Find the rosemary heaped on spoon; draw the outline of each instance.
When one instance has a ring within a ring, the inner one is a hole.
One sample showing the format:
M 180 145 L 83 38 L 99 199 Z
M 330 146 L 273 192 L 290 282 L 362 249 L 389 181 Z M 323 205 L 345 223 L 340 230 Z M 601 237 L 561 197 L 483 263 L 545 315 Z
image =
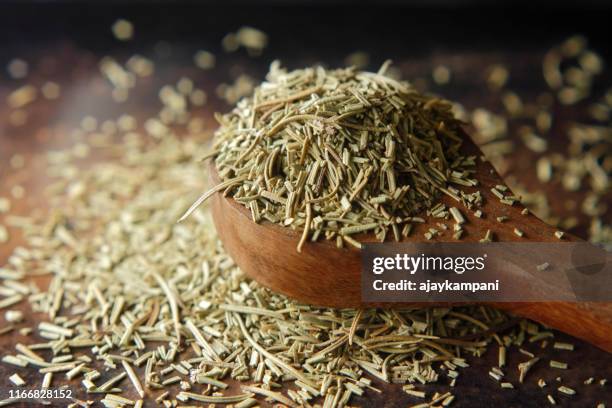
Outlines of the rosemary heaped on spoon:
M 397 241 L 409 233 L 411 223 L 423 221 L 418 215 L 435 208 L 440 194 L 447 194 L 468 208 L 481 203 L 480 193 L 464 193 L 459 187 L 478 185 L 472 177 L 476 157 L 463 157 L 459 151 L 462 143 L 461 122 L 455 119 L 449 101 L 420 94 L 406 82 L 397 81 L 385 75 L 389 64 L 385 63 L 377 73 L 357 71 L 353 68 L 327 70 L 321 67 L 300 69 L 288 72 L 274 63 L 265 81 L 254 90 L 252 97 L 241 100 L 233 111 L 217 118 L 220 124 L 216 136 L 213 154 L 218 172 L 223 182 L 201 196 L 185 216 L 216 191 L 224 191 L 249 209 L 255 222 L 265 220 L 303 231 L 298 251 L 306 240 L 335 239 L 340 247 L 345 242 L 359 246 L 353 235 L 371 231 L 383 242 L 390 232 Z

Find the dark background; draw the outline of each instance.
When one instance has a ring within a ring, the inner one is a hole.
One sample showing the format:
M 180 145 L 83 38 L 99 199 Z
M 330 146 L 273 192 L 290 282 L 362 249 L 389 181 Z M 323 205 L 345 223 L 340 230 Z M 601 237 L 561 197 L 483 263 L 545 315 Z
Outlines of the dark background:
M 565 2 L 511 1 L 494 2 L 478 1 L 267 1 L 253 2 L 228 0 L 224 1 L 194 2 L 0 2 L 0 57 L 5 59 L 26 47 L 42 47 L 60 40 L 74 41 L 79 47 L 98 52 L 106 52 L 115 48 L 152 45 L 161 40 L 184 43 L 197 42 L 202 48 L 218 51 L 221 37 L 247 23 L 270 33 L 271 41 L 264 55 L 291 57 L 312 54 L 333 63 L 333 56 L 343 57 L 348 53 L 359 49 L 371 52 L 374 61 L 390 57 L 399 58 L 424 55 L 434 49 L 524 51 L 556 43 L 577 32 L 585 34 L 595 49 L 609 59 L 611 50 L 607 45 L 610 28 L 612 2 L 598 1 Z M 136 28 L 134 41 L 120 44 L 112 38 L 109 27 L 120 16 L 133 22 Z

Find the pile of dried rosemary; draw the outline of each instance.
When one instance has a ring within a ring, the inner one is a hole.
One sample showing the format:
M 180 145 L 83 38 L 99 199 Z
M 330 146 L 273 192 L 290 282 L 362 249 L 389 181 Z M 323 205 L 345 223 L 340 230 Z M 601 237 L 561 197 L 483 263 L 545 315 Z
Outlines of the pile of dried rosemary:
M 481 202 L 480 193 L 467 194 L 456 187 L 477 185 L 477 181 L 471 177 L 476 157 L 464 157 L 459 152 L 462 142 L 460 123 L 453 115 L 449 101 L 420 94 L 408 84 L 386 76 L 388 61 L 375 73 L 358 71 L 353 68 L 327 70 L 321 67 L 300 69 L 288 72 L 275 63 L 271 67 L 267 80 L 255 89 L 252 96 L 241 100 L 232 112 L 217 118 L 220 123 L 212 155 L 223 182 L 201 196 L 186 215 L 214 192 L 223 190 L 249 209 L 255 222 L 263 219 L 303 231 L 298 251 L 307 239 L 315 241 L 321 238 L 359 246 L 353 235 L 364 232 L 373 232 L 383 242 L 390 231 L 396 240 L 410 233 L 411 222 L 422 221 L 415 216 L 435 207 L 440 193 L 447 194 L 470 209 Z

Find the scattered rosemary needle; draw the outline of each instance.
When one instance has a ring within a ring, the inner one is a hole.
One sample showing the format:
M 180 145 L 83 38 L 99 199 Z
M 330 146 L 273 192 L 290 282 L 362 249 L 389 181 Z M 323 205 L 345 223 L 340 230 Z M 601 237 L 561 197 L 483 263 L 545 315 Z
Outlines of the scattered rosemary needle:
M 181 340 L 181 336 L 180 332 L 181 324 L 179 320 L 179 314 L 178 307 L 175 294 L 160 275 L 152 271 L 151 273 L 154 277 L 160 287 L 161 287 L 168 299 L 171 311 L 174 328 L 175 329 L 176 341 L 180 344 Z
M 553 344 L 553 348 L 555 349 L 562 350 L 566 350 L 573 351 L 574 349 L 574 344 L 562 342 L 556 342 Z
M 355 335 L 356 330 L 363 313 L 363 309 L 359 309 L 355 315 L 355 316 L 351 325 L 348 337 L 348 341 L 349 345 L 353 345 L 353 339 Z
M 494 236 L 491 230 L 489 229 L 488 229 L 485 234 L 484 236 L 479 242 L 483 243 L 492 242 Z
M 15 373 L 9 377 L 9 380 L 15 385 L 19 387 L 23 386 L 27 383 L 18 375 L 20 374 Z
M 519 371 L 519 383 L 523 383 L 524 380 L 527 373 L 540 359 L 539 357 L 535 357 L 531 359 L 518 365 Z
M 543 271 L 549 268 L 550 264 L 548 262 L 544 262 L 544 263 L 537 265 L 536 268 L 539 271 Z
M 555 360 L 551 360 L 550 363 L 550 367 L 555 368 L 563 369 L 567 369 L 568 368 L 568 364 L 563 362 L 560 362 Z
M 0 214 L 9 212 L 11 209 L 11 203 L 9 199 L 5 197 L 0 197 Z
M 499 347 L 498 358 L 498 367 L 502 368 L 503 367 L 506 365 L 506 358 L 507 352 L 506 347 L 502 346 Z
M 126 41 L 131 39 L 133 35 L 134 30 L 133 25 L 130 21 L 123 19 L 118 19 L 113 25 L 111 29 L 114 35 L 118 40 L 122 41 Z
M 210 396 L 192 393 L 190 392 L 182 391 L 177 395 L 177 399 L 181 401 L 193 400 L 196 401 L 215 404 L 227 404 L 236 403 L 252 397 L 255 394 L 251 393 L 238 395 L 228 396 Z
M 252 386 L 242 386 L 243 391 L 252 392 L 253 394 L 257 394 L 265 396 L 270 399 L 281 403 L 287 406 L 294 408 L 298 408 L 298 405 L 280 393 L 267 390 L 263 388 Z
M 465 223 L 465 219 L 459 210 L 455 207 L 451 207 L 449 210 L 454 219 L 457 224 L 461 224 Z
M 145 392 L 137 375 L 134 371 L 130 364 L 126 361 L 122 359 L 122 364 L 124 369 L 137 392 L 140 397 L 144 399 Z
M 0 244 L 3 244 L 9 241 L 10 237 L 8 230 L 4 225 L 0 224 Z

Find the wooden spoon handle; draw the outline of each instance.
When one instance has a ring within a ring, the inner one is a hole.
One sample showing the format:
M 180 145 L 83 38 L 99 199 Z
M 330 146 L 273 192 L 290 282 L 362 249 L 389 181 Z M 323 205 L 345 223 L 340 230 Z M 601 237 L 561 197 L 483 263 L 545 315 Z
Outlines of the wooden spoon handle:
M 570 278 L 558 270 L 569 270 L 577 260 L 572 258 L 572 252 L 579 252 L 587 263 L 593 262 L 598 263 L 599 256 L 606 256 L 602 250 L 584 242 L 565 242 L 553 248 L 540 246 L 549 244 L 533 243 L 529 245 L 508 246 L 503 255 L 504 276 L 512 277 L 512 281 L 527 299 L 543 299 L 543 302 L 495 302 L 495 306 L 521 316 L 526 317 L 579 338 L 583 339 L 607 351 L 612 353 L 612 302 L 578 302 L 566 301 L 576 299 Z M 557 271 L 548 270 L 532 273 L 525 271 L 534 270 L 534 266 L 542 263 L 542 253 L 555 250 L 546 256 Z M 585 279 L 597 279 L 592 276 L 573 276 L 574 283 L 586 285 Z M 590 285 L 607 284 L 598 280 Z M 610 261 L 599 260 L 609 266 Z M 547 301 L 551 299 L 556 299 L 564 301 Z M 578 241 L 571 236 L 570 241 Z M 608 273 L 607 269 L 602 273 Z
M 608 302 L 537 302 L 507 303 L 494 303 L 493 306 L 536 321 L 592 343 L 604 350 L 612 353 L 612 303 Z

